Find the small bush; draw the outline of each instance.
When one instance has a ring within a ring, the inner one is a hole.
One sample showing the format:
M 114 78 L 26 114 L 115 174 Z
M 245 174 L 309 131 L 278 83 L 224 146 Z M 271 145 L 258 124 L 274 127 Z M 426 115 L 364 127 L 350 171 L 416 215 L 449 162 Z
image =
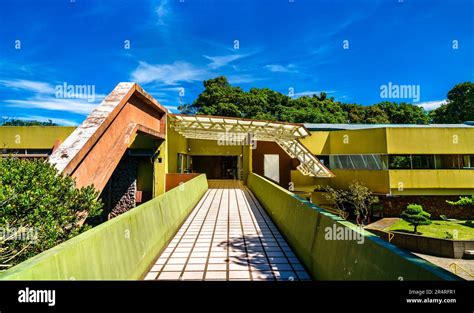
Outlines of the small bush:
M 102 204 L 98 197 L 98 192 L 91 186 L 80 188 L 75 188 L 75 182 L 71 177 L 60 174 L 52 165 L 43 160 L 29 160 L 14 158 L 1 158 L 0 164 L 0 263 L 16 264 L 56 245 L 90 228 L 90 226 L 81 223 L 86 215 L 93 217 L 99 215 L 101 211 Z
M 413 204 L 409 204 L 406 210 L 401 213 L 401 218 L 408 222 L 409 223 L 413 226 L 414 226 L 414 232 L 417 233 L 417 227 L 420 225 L 427 225 L 431 224 L 431 220 L 430 219 L 431 215 L 428 212 L 424 211 L 422 206 L 421 205 Z

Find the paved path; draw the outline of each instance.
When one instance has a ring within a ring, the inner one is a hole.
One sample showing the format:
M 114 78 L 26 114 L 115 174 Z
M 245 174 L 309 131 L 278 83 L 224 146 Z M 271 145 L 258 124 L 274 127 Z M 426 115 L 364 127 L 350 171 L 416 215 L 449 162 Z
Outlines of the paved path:
M 291 249 L 249 189 L 239 181 L 209 180 L 210 188 L 201 199 L 163 253 L 159 257 L 145 278 L 146 280 L 310 280 L 310 277 Z
M 474 275 L 474 260 L 462 259 L 447 258 L 434 256 L 418 253 L 412 252 L 416 255 L 432 263 L 449 271 L 454 273 L 452 264 L 455 263 L 461 267 L 457 267 L 455 274 L 467 280 L 474 280 L 474 277 L 470 275 Z
M 400 220 L 400 218 L 383 218 L 379 220 L 364 227 L 364 228 L 369 229 L 375 229 L 384 230 L 392 226 L 392 225 Z

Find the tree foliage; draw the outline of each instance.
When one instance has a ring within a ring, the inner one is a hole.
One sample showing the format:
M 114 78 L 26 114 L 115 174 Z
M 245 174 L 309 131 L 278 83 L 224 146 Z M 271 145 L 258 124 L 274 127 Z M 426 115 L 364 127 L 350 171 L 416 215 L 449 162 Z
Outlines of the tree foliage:
M 81 223 L 85 214 L 91 217 L 100 215 L 102 204 L 98 197 L 98 192 L 91 186 L 80 188 L 75 188 L 75 182 L 71 177 L 60 174 L 52 165 L 43 160 L 29 160 L 14 158 L 1 158 L 0 163 L 0 230 L 0 261 L 15 264 L 52 247 L 90 228 L 89 225 Z
M 406 210 L 404 210 L 401 214 L 401 218 L 409 223 L 413 226 L 414 226 L 414 232 L 417 233 L 417 227 L 420 225 L 427 225 L 431 224 L 431 219 L 430 221 L 431 214 L 430 214 L 422 209 L 424 208 L 420 205 L 414 204 L 409 204 Z
M 458 197 L 460 198 L 456 201 L 452 201 L 446 200 L 447 203 L 452 205 L 461 206 L 465 206 L 474 205 L 474 195 L 470 196 L 472 197 Z
M 379 202 L 379 198 L 373 194 L 371 190 L 362 183 L 358 181 L 354 181 L 349 185 L 347 190 L 340 189 L 336 189 L 328 185 L 321 188 L 327 193 L 326 198 L 335 202 L 337 209 L 347 211 L 349 207 L 353 208 L 356 219 L 356 224 L 364 226 L 370 215 L 372 205 Z
M 447 99 L 447 103 L 430 112 L 430 116 L 434 123 L 461 123 L 467 121 L 474 121 L 474 83 L 470 82 L 464 82 L 455 86 L 448 92 Z
M 221 76 L 204 81 L 204 89 L 194 102 L 180 108 L 182 113 L 226 116 L 303 123 L 351 123 L 356 124 L 360 123 L 369 124 L 426 124 L 430 122 L 430 118 L 436 118 L 436 122 L 442 122 L 438 115 L 455 113 L 461 117 L 444 119 L 448 122 L 458 122 L 470 119 L 474 120 L 472 113 L 474 102 L 472 95 L 472 83 L 464 83 L 456 86 L 448 94 L 449 104 L 438 109 L 436 113 L 428 114 L 422 107 L 408 103 L 398 103 L 385 101 L 369 106 L 364 106 L 353 103 L 342 103 L 322 92 L 318 95 L 304 96 L 297 98 L 293 98 L 267 88 L 252 88 L 247 92 L 241 88 L 230 85 L 225 76 Z M 450 112 L 441 114 L 439 110 L 446 110 Z
M 5 118 L 0 124 L 0 126 L 57 126 L 58 124 L 52 122 L 52 120 L 48 120 L 48 122 L 44 122 L 33 120 L 25 120 L 13 119 Z

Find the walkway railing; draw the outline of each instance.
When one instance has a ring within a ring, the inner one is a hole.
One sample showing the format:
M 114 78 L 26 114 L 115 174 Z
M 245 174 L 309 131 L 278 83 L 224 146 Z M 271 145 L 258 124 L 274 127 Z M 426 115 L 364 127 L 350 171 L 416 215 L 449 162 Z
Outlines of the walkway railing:
M 201 175 L 121 215 L 91 229 L 8 270 L 0 274 L 0 280 L 133 280 L 142 278 L 146 273 L 156 257 L 166 246 L 175 234 L 183 222 L 208 188 L 207 181 L 205 175 Z
M 469 277 L 474 278 L 474 274 L 469 271 L 469 270 L 462 266 L 457 263 L 454 262 L 450 264 L 450 267 L 453 273 L 457 275 L 459 271 L 460 270 L 467 274 Z
M 457 276 L 391 244 L 348 221 L 329 213 L 313 204 L 294 195 L 290 192 L 256 174 L 250 174 L 248 181 L 249 187 L 268 213 L 297 255 L 316 280 L 460 280 Z

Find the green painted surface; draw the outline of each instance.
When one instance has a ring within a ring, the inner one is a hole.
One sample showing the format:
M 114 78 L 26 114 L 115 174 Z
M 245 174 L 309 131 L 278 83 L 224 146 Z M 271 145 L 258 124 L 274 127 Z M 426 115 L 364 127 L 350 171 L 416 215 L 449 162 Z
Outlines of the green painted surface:
M 309 271 L 315 280 L 459 280 L 458 277 L 445 270 L 435 266 L 412 254 L 398 248 L 391 244 L 345 220 L 326 212 L 322 209 L 257 175 L 252 173 L 248 180 L 248 185 Z M 326 240 L 327 227 L 343 231 L 356 240 Z
M 451 221 L 437 220 L 433 220 L 430 225 L 420 225 L 417 229 L 418 235 L 429 237 L 446 239 L 447 237 L 446 231 L 452 235 L 456 234 L 457 238 L 452 238 L 450 239 L 467 240 L 474 240 L 474 227 L 468 221 L 464 220 Z M 413 235 L 414 227 L 407 222 L 401 219 L 385 230 L 390 230 L 411 233 Z
M 133 280 L 142 278 L 156 257 L 167 245 L 193 208 L 208 188 L 206 177 L 201 175 L 170 191 L 88 231 L 34 257 L 8 270 L 0 275 L 0 280 Z

